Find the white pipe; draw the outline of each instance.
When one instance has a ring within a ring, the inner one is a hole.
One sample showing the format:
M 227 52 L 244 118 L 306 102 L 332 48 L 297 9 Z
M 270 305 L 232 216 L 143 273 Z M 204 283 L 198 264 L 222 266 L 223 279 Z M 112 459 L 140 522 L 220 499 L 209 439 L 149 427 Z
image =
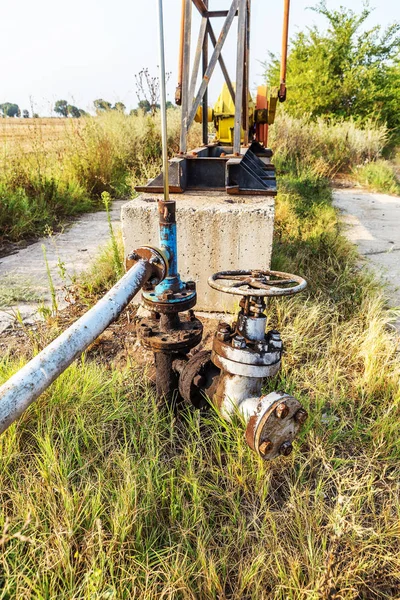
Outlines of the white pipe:
M 136 265 L 132 267 L 110 291 L 92 308 L 0 387 L 0 433 L 4 432 L 24 411 L 74 360 L 78 356 L 116 319 L 152 274 L 152 268 L 148 261 L 140 260 Z
M 159 57 L 160 63 L 159 67 L 160 77 L 160 106 L 161 118 L 162 140 L 163 171 L 164 189 L 164 200 L 169 201 L 169 174 L 168 169 L 169 165 L 168 161 L 167 128 L 166 94 L 165 58 L 164 51 L 164 37 L 163 14 L 163 5 L 162 0 L 158 0 L 157 4 L 158 6 L 159 41 Z

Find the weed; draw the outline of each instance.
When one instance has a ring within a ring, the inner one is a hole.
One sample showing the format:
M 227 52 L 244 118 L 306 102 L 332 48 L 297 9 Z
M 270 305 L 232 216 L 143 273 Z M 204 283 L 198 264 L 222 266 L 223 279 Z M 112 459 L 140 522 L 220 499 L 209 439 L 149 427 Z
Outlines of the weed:
M 355 167 L 352 172 L 354 177 L 358 183 L 376 192 L 380 192 L 392 194 L 400 194 L 400 184 L 397 178 L 395 168 L 389 161 L 381 160 L 374 162 L 370 162 L 360 166 Z
M 111 200 L 110 196 L 108 192 L 102 192 L 102 200 L 104 204 L 106 210 L 109 229 L 110 237 L 110 241 L 113 253 L 113 262 L 115 274 L 117 279 L 123 275 L 124 269 L 120 254 L 116 237 L 113 228 L 111 219 L 110 208 Z
M 266 389 L 284 389 L 298 396 L 311 415 L 291 457 L 264 464 L 246 445 L 240 424 L 224 422 L 213 409 L 203 415 L 186 408 L 178 420 L 168 410 L 160 410 L 153 390 L 140 367 L 133 362 L 120 370 L 84 359 L 74 363 L 0 438 L 0 531 L 5 530 L 0 561 L 0 588 L 4 598 L 145 598 L 289 600 L 335 598 L 346 600 L 396 598 L 400 584 L 399 467 L 400 368 L 393 336 L 386 328 L 391 316 L 384 308 L 384 299 L 372 278 L 357 267 L 357 254 L 340 233 L 327 182 L 303 176 L 300 181 L 287 174 L 277 201 L 273 266 L 304 275 L 310 281 L 307 291 L 297 298 L 271 300 L 268 310 L 270 324 L 279 328 L 287 346 L 281 373 L 267 384 Z M 110 260 L 106 270 L 102 262 L 92 292 L 116 276 Z M 0 379 L 6 380 L 22 363 L 4 358 L 0 364 Z

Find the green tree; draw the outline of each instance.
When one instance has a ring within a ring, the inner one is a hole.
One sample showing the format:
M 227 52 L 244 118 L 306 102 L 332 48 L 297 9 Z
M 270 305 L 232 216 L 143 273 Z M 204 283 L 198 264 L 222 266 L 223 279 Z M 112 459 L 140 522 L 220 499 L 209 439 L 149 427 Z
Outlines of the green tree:
M 125 113 L 126 107 L 122 102 L 116 102 L 114 105 L 113 110 L 120 111 L 118 112 Z
M 17 117 L 21 116 L 21 113 L 18 105 L 13 103 L 5 102 L 7 103 L 0 104 L 0 115 L 3 117 Z
M 112 109 L 112 106 L 110 102 L 106 101 L 103 99 L 96 99 L 93 103 L 97 114 L 99 114 L 103 113 Z
M 65 100 L 57 100 L 55 103 L 54 108 L 54 112 L 58 114 L 63 117 L 67 117 L 68 115 L 68 102 Z
M 370 29 L 365 28 L 365 23 L 372 11 L 367 4 L 359 15 L 344 7 L 337 10 L 329 10 L 323 0 L 313 10 L 327 19 L 328 25 L 325 33 L 315 26 L 310 27 L 294 36 L 289 54 L 287 79 L 288 97 L 285 110 L 296 116 L 307 114 L 314 117 L 321 116 L 345 118 L 353 117 L 361 121 L 371 118 L 386 122 L 390 129 L 399 131 L 400 123 L 400 72 L 398 59 L 400 46 L 399 25 L 394 23 L 384 30 L 378 25 Z M 270 55 L 270 60 L 266 67 L 266 74 L 269 84 L 275 86 L 279 85 L 279 59 L 274 55 Z
M 68 105 L 67 110 L 67 114 L 73 118 L 79 118 L 81 115 L 81 111 L 76 106 L 72 105 Z

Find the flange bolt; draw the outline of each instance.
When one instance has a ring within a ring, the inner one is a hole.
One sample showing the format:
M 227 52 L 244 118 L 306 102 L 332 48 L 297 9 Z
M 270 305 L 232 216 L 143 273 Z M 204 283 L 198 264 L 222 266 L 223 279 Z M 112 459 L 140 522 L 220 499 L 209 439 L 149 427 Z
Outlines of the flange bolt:
M 273 445 L 271 441 L 272 440 L 267 439 L 263 441 L 262 441 L 259 446 L 259 450 L 260 454 L 264 456 L 266 454 L 271 450 Z
M 135 252 L 133 252 L 129 254 L 127 258 L 129 259 L 127 260 L 132 260 L 134 261 L 139 259 L 139 255 Z
M 142 335 L 145 337 L 150 337 L 152 334 L 152 329 L 149 327 L 144 327 L 142 330 Z
M 194 281 L 187 281 L 186 284 L 186 289 L 190 291 L 195 291 L 196 289 L 196 282 Z
M 279 450 L 280 454 L 284 456 L 289 456 L 291 453 L 293 449 L 293 447 L 290 441 L 286 441 L 282 443 Z
M 228 323 L 222 322 L 218 324 L 217 339 L 224 342 L 229 340 L 229 337 L 231 333 L 231 329 Z
M 302 425 L 303 424 L 304 424 L 308 417 L 308 415 L 307 411 L 301 408 L 295 413 L 294 417 L 297 422 Z
M 289 413 L 289 408 L 285 402 L 281 402 L 276 408 L 275 410 L 275 414 L 278 419 L 283 419 L 287 417 Z
M 237 349 L 244 349 L 246 346 L 246 342 L 244 337 L 240 335 L 236 335 L 232 340 L 232 346 Z

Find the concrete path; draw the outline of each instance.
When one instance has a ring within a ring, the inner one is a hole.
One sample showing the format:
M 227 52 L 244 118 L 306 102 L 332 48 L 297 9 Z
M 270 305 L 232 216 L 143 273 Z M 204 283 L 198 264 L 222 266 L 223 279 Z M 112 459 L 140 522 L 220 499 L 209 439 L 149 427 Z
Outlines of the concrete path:
M 59 308 L 65 307 L 64 289 L 71 281 L 72 277 L 87 269 L 94 260 L 100 247 L 104 246 L 109 240 L 109 232 L 106 211 L 84 214 L 78 221 L 66 227 L 64 231 L 51 237 L 44 238 L 33 244 L 9 256 L 0 258 L 0 332 L 7 328 L 15 319 L 17 310 L 26 322 L 31 322 L 38 317 L 37 312 L 40 305 L 51 306 L 51 296 L 42 245 L 45 244 L 47 257 L 52 279 L 57 292 L 57 300 Z M 120 230 L 120 208 L 127 200 L 119 200 L 112 203 L 111 215 L 114 231 Z M 65 272 L 64 278 L 61 271 Z
M 356 244 L 361 255 L 365 256 L 375 272 L 386 284 L 393 307 L 400 307 L 400 198 L 383 194 L 370 193 L 352 189 L 335 190 L 333 194 L 335 206 L 339 208 L 342 213 L 342 219 L 345 224 L 345 232 L 349 240 Z M 400 329 L 400 317 L 397 322 Z

